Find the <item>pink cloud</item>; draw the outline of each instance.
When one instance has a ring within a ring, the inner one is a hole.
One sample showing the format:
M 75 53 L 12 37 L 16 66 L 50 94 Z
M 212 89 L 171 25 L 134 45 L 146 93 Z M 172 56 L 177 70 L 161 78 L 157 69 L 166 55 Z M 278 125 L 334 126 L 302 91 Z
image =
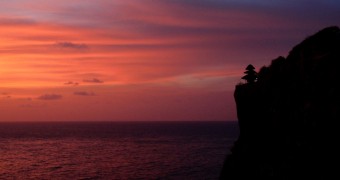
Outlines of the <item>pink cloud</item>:
M 68 81 L 69 82 L 65 82 L 64 85 L 69 85 L 78 86 L 80 84 L 78 82 Z
M 101 83 L 105 82 L 96 78 L 92 78 L 94 79 L 84 79 L 83 82 L 92 83 Z
M 37 99 L 42 100 L 57 100 L 62 99 L 62 95 L 56 94 L 46 94 L 42 95 L 38 97 L 37 98 Z
M 91 92 L 83 91 L 78 91 L 74 92 L 74 95 L 83 96 L 95 96 L 95 93 Z
M 86 44 L 82 43 L 65 42 L 57 42 L 55 45 L 62 48 L 66 48 L 77 49 L 87 49 L 88 47 Z

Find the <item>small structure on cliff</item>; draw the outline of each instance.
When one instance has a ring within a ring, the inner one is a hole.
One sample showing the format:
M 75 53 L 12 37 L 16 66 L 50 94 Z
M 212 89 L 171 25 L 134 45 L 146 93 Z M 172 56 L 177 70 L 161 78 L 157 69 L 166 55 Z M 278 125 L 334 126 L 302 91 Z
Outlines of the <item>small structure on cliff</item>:
M 247 74 L 241 78 L 247 81 L 247 83 L 254 83 L 257 79 L 258 78 L 257 73 L 255 70 L 255 67 L 251 64 L 250 64 L 246 67 L 246 71 L 243 73 Z

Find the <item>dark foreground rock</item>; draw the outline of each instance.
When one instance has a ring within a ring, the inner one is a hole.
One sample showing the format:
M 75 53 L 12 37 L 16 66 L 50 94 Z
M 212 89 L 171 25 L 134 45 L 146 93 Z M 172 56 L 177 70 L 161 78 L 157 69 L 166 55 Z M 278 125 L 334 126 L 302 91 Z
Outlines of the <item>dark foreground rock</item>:
M 236 101 L 240 130 L 240 135 L 232 150 L 232 154 L 227 157 L 221 174 L 221 179 L 253 179 L 257 178 L 264 179 L 339 179 L 340 175 L 338 156 L 339 135 L 340 129 L 339 125 L 340 119 L 340 29 L 336 27 L 330 27 L 322 30 L 314 35 L 309 37 L 293 48 L 287 58 L 279 57 L 273 60 L 269 67 L 262 67 L 258 74 L 257 82 L 237 85 L 234 96 Z

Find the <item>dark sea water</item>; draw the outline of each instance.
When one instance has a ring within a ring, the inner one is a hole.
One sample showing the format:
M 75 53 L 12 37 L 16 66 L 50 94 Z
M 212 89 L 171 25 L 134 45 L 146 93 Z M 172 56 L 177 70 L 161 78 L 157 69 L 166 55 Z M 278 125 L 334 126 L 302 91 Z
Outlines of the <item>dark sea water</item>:
M 0 123 L 0 179 L 217 179 L 219 175 L 224 159 L 238 134 L 236 122 L 68 122 L 36 123 Z

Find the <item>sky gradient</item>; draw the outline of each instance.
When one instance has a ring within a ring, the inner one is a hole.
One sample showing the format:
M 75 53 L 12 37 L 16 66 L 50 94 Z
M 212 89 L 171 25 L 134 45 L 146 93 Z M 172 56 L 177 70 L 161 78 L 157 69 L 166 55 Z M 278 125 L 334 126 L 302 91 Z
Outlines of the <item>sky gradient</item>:
M 241 0 L 235 1 L 205 0 L 95 0 L 60 0 L 56 1 L 46 0 L 13 0 L 0 3 L 0 121 L 121 121 L 158 120 L 162 121 L 203 120 L 237 120 L 233 96 L 234 86 L 239 83 L 245 67 L 250 63 L 257 68 L 269 64 L 271 60 L 281 55 L 286 56 L 292 47 L 308 36 L 327 26 L 340 25 L 340 3 L 334 0 L 314 1 L 315 0 L 255 1 Z

